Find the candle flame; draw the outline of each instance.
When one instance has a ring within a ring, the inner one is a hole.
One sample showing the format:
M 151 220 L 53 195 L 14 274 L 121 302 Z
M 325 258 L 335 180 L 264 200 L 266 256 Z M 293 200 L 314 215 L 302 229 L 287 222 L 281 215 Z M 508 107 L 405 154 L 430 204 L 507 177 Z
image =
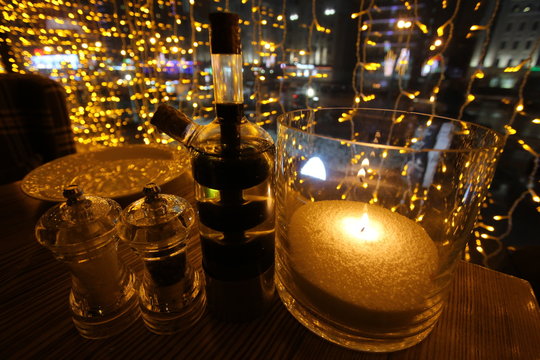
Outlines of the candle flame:
M 371 223 L 366 211 L 361 217 L 347 217 L 343 218 L 342 223 L 342 229 L 349 237 L 366 242 L 374 242 L 379 240 L 378 232 L 377 232 L 375 224 Z
M 368 214 L 366 213 L 365 212 L 360 220 L 361 227 L 362 226 L 360 231 L 363 232 L 368 224 L 369 220 Z

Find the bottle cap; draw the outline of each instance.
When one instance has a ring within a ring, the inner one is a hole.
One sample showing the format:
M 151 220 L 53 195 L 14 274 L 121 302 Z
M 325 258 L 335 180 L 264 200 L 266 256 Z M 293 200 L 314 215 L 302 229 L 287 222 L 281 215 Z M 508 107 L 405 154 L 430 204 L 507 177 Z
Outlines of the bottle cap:
M 178 140 L 182 140 L 184 137 L 187 130 L 193 123 L 189 117 L 182 112 L 166 104 L 160 104 L 153 116 L 151 120 L 151 124 L 157 127 L 159 131 L 163 132 Z
M 211 52 L 213 54 L 241 54 L 241 43 L 239 21 L 239 17 L 236 13 L 222 12 L 217 12 L 209 14 L 210 26 Z

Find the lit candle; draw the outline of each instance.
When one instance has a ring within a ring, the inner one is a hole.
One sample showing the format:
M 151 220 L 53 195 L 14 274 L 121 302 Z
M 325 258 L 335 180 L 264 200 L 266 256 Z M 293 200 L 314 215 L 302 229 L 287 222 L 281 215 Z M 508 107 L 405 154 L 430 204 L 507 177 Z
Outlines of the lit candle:
M 303 304 L 339 323 L 359 329 L 383 332 L 409 325 L 437 299 L 433 277 L 439 261 L 436 246 L 423 228 L 408 218 L 378 206 L 359 202 L 337 200 L 307 203 L 299 208 L 293 215 L 290 222 L 287 247 L 290 255 L 291 275 L 295 277 L 296 293 Z

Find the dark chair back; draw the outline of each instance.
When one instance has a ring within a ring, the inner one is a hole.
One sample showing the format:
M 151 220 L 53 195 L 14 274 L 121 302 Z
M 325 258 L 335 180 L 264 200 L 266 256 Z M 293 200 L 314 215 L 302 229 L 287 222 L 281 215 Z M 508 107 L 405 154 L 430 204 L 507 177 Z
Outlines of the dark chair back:
M 59 157 L 75 152 L 75 145 L 66 103 L 66 96 L 64 88 L 55 81 L 39 75 L 29 74 L 0 74 L 0 184 L 7 183 L 22 179 L 27 173 L 39 165 Z

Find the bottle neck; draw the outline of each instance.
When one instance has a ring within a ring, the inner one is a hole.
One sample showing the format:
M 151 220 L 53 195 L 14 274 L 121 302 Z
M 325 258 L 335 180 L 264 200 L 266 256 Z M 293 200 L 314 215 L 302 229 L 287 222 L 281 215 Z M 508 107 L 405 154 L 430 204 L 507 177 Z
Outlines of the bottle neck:
M 151 120 L 151 124 L 157 127 L 161 131 L 187 146 L 189 146 L 193 135 L 201 127 L 195 123 L 182 112 L 166 104 L 161 104 L 154 115 Z
M 216 103 L 216 113 L 220 127 L 221 135 L 221 142 L 223 146 L 223 155 L 228 156 L 238 156 L 241 146 L 240 125 L 243 118 L 243 104 L 231 103 Z
M 211 54 L 212 62 L 214 89 L 215 100 L 216 104 L 228 103 L 241 104 L 244 102 L 243 93 L 242 59 L 242 54 Z
M 220 124 L 227 123 L 237 123 L 237 124 L 241 123 L 244 116 L 244 103 L 217 103 L 217 101 L 215 105 L 216 111 L 216 116 Z

